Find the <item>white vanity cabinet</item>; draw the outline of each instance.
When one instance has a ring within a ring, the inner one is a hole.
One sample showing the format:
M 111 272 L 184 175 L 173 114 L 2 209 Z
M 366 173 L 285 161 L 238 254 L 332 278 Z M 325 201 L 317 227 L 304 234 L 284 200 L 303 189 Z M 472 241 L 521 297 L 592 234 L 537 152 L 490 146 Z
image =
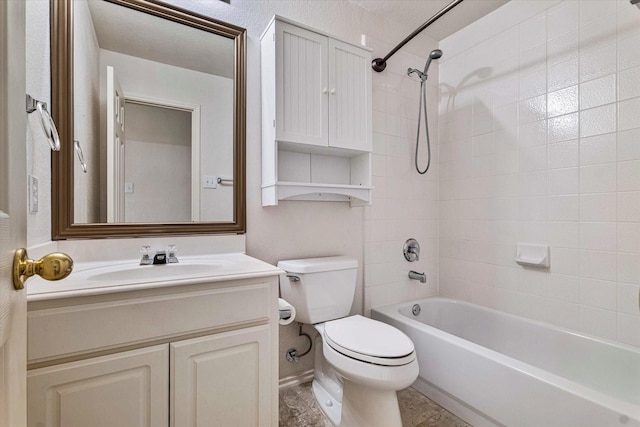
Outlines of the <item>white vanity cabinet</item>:
M 168 404 L 169 378 L 168 371 L 169 361 L 167 344 L 68 363 L 28 371 L 28 426 L 101 427 L 125 426 L 136 427 L 167 426 L 169 417 Z
M 370 204 L 371 189 L 372 112 L 371 57 L 369 50 L 353 45 L 279 17 L 275 16 L 261 37 L 262 71 L 263 205 L 274 205 L 280 200 L 351 200 L 353 206 Z
M 242 279 L 201 280 L 174 286 L 28 302 L 28 426 L 33 427 L 50 426 L 81 427 L 92 426 L 145 427 L 220 426 L 272 426 L 278 424 L 277 322 L 278 270 L 274 268 L 269 274 L 244 275 Z
M 270 395 L 269 346 L 271 335 L 268 325 L 256 327 L 188 340 L 170 344 L 171 354 L 171 400 L 171 427 L 204 426 L 216 425 L 223 426 L 261 426 L 278 425 L 271 423 L 270 412 L 271 400 L 259 398 Z

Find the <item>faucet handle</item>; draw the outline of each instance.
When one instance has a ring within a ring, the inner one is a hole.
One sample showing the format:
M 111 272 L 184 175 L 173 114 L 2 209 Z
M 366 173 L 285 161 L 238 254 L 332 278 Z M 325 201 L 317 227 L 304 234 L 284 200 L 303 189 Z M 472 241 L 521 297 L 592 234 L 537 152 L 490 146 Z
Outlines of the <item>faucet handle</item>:
M 404 256 L 407 261 L 411 262 L 418 261 L 420 252 L 420 246 L 416 239 L 410 238 L 404 243 L 403 250 Z
M 141 258 L 140 265 L 147 265 L 152 263 L 153 261 L 151 257 L 152 254 L 151 247 L 147 245 L 143 245 L 140 249 Z
M 167 246 L 167 253 L 168 263 L 178 263 L 178 260 L 176 255 L 178 251 L 178 249 L 176 245 L 175 244 L 171 244 Z

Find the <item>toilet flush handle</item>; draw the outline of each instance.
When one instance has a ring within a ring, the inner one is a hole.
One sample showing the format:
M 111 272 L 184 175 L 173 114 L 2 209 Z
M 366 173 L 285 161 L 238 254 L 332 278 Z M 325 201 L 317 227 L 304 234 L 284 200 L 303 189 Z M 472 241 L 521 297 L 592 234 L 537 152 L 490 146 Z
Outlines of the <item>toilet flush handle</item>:
M 300 281 L 300 277 L 295 275 L 287 274 L 286 277 L 289 278 L 290 281 L 294 282 L 298 282 Z

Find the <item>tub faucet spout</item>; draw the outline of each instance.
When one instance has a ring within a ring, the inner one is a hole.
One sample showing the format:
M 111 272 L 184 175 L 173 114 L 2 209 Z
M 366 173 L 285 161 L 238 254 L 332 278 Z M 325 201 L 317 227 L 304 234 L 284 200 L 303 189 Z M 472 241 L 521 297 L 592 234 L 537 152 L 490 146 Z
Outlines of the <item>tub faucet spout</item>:
M 418 280 L 422 283 L 426 283 L 427 280 L 426 277 L 425 273 L 419 273 L 415 271 L 411 270 L 410 272 L 409 270 L 408 276 L 409 278 L 414 280 Z

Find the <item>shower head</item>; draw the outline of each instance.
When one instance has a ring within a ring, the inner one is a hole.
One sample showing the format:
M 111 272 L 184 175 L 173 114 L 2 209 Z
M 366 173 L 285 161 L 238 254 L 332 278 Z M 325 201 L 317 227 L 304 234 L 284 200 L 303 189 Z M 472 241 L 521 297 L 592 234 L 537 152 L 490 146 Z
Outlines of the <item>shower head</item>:
M 426 63 L 425 66 L 423 73 L 425 76 L 427 73 L 427 71 L 430 65 L 432 60 L 436 60 L 442 57 L 443 53 L 441 49 L 435 49 L 430 52 L 430 53 Z

